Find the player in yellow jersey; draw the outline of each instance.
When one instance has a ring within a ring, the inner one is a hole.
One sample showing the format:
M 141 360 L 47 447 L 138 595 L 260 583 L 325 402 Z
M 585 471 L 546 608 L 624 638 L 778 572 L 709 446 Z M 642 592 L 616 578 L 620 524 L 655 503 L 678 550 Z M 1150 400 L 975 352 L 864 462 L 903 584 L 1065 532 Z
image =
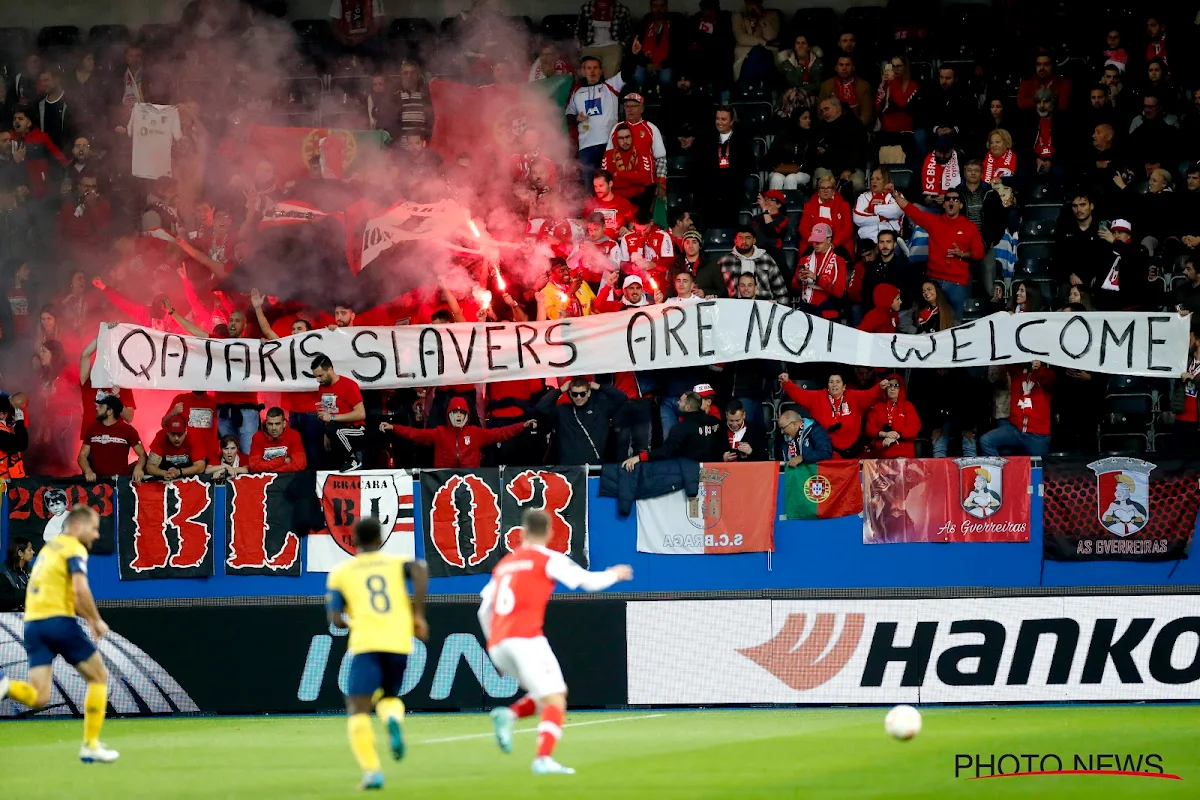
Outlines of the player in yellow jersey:
M 0 697 L 7 696 L 34 709 L 42 708 L 51 699 L 52 663 L 56 655 L 60 655 L 80 672 L 87 682 L 84 710 L 84 739 L 79 755 L 84 763 L 110 763 L 118 760 L 119 754 L 98 741 L 107 706 L 107 672 L 100 654 L 76 621 L 76 612 L 87 621 L 96 640 L 102 639 L 109 629 L 100 616 L 90 590 L 87 577 L 88 551 L 99 536 L 99 516 L 88 506 L 77 506 L 66 515 L 63 531 L 44 546 L 33 564 L 27 589 L 24 622 L 24 642 L 29 664 L 28 682 L 8 680 L 0 670 Z
M 428 626 L 423 613 L 429 574 L 424 562 L 382 552 L 382 535 L 379 521 L 370 517 L 355 524 L 356 557 L 334 568 L 327 580 L 327 614 L 331 625 L 350 629 L 348 648 L 352 656 L 347 687 L 348 730 L 352 750 L 363 772 L 362 789 L 382 789 L 383 779 L 370 716 L 373 707 L 387 728 L 393 757 L 399 761 L 405 753 L 401 726 L 405 707 L 399 696 L 414 635 L 424 641 L 428 636 Z M 405 581 L 412 582 L 411 602 Z

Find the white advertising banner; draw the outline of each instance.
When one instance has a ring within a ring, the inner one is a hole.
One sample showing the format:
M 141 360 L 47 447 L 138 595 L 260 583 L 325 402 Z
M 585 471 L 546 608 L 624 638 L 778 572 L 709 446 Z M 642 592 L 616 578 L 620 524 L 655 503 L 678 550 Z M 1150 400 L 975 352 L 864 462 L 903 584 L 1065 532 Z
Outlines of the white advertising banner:
M 316 354 L 329 355 L 338 371 L 370 389 L 431 386 L 709 365 L 749 359 L 766 359 L 787 362 L 829 362 L 897 369 L 1021 364 L 1036 361 L 1097 373 L 1176 377 L 1185 370 L 1189 328 L 1187 319 L 1171 313 L 1000 313 L 931 335 L 869 334 L 767 301 L 723 299 L 655 305 L 623 312 L 544 322 L 348 328 L 312 331 L 276 340 L 199 339 L 128 324 L 102 325 L 92 383 L 98 386 L 184 390 L 251 391 L 305 391 L 317 388 L 308 368 Z
M 1200 595 L 1156 595 L 892 600 L 765 601 L 761 600 L 631 602 L 627 606 L 628 703 L 637 705 L 970 703 L 976 702 L 1200 700 Z

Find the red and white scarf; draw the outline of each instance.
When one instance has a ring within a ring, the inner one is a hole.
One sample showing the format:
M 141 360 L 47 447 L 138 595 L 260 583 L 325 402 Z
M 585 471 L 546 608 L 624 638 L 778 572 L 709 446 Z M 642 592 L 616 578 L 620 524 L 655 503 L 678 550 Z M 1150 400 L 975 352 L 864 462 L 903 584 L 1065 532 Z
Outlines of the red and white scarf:
M 802 263 L 802 268 L 810 270 L 814 276 L 811 283 L 806 282 L 802 291 L 802 298 L 805 303 L 813 304 L 814 292 L 819 292 L 818 303 L 823 301 L 830 293 L 819 286 L 822 276 L 830 276 L 836 284 L 840 276 L 838 274 L 838 257 L 832 247 L 821 257 L 814 250 Z
M 957 152 L 953 151 L 948 161 L 944 165 L 938 162 L 933 152 L 927 157 L 923 176 L 923 192 L 931 194 L 941 194 L 958 186 L 961 181 Z
M 834 90 L 836 95 L 841 103 L 851 108 L 857 109 L 859 105 L 859 101 L 855 89 L 856 79 L 852 78 L 849 82 L 844 82 L 840 80 L 835 81 Z
M 983 167 L 982 182 L 989 185 L 996 178 L 1015 175 L 1016 163 L 1016 154 L 1010 147 L 1000 158 L 996 158 L 990 151 L 984 160 Z M 998 174 L 1003 170 L 1003 174 Z

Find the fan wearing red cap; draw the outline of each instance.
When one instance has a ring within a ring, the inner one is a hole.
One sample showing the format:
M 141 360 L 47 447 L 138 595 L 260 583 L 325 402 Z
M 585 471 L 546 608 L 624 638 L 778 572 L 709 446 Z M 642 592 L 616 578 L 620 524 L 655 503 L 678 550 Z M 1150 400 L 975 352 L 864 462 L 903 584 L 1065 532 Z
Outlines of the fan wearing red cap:
M 515 438 L 527 429 L 532 430 L 536 428 L 536 421 L 531 419 L 498 428 L 490 429 L 468 424 L 469 410 L 465 398 L 455 397 L 449 402 L 446 423 L 430 429 L 418 429 L 384 422 L 379 425 L 380 433 L 388 433 L 423 446 L 432 446 L 434 450 L 434 468 L 475 468 L 481 466 L 482 450 L 494 444 Z
M 155 437 L 149 449 L 146 471 L 148 475 L 168 480 L 202 474 L 206 466 L 206 456 L 205 449 L 201 443 L 189 435 L 187 421 L 180 415 L 175 415 L 166 420 L 163 428 Z
M 751 218 L 751 226 L 755 234 L 756 244 L 761 247 L 779 264 L 784 264 L 783 250 L 785 241 L 794 238 L 789 231 L 793 227 L 785 211 L 786 205 L 786 197 L 781 190 L 769 190 L 758 195 L 757 204 L 762 213 Z

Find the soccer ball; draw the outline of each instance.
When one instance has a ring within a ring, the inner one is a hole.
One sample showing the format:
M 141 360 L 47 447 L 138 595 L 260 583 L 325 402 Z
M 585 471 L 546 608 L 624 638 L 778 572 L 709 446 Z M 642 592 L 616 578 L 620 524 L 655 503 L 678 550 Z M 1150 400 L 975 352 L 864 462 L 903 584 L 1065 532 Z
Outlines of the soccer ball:
M 890 710 L 885 718 L 884 724 L 885 730 L 893 738 L 904 741 L 912 739 L 920 732 L 922 725 L 922 718 L 920 712 L 911 705 L 898 705 Z

